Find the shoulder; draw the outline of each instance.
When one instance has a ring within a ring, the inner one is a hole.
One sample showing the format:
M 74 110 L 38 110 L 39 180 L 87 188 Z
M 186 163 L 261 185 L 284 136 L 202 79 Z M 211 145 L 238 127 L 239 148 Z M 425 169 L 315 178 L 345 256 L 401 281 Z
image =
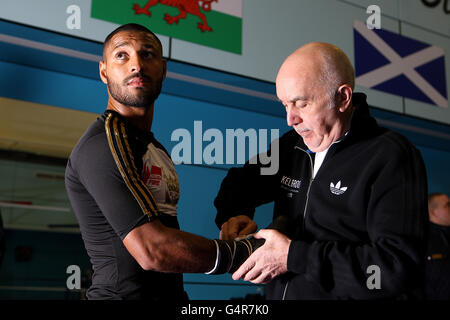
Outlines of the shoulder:
M 102 119 L 103 128 L 107 135 L 111 134 L 120 135 L 125 135 L 126 132 L 126 128 L 124 119 L 117 112 L 111 111 L 106 111 L 104 115 L 103 115 L 101 119 Z
M 421 153 L 406 137 L 396 132 L 383 128 L 382 133 L 373 139 L 370 148 L 365 149 L 365 153 L 370 157 L 372 163 L 380 165 L 386 168 L 397 168 L 394 170 L 399 170 L 402 172 L 409 172 L 424 177 L 426 169 Z
M 77 167 L 81 165 L 94 164 L 103 159 L 110 156 L 105 121 L 106 117 L 103 115 L 94 122 L 90 126 L 81 137 L 73 149 L 68 161 L 72 167 Z
M 420 155 L 420 153 L 416 147 L 404 136 L 398 133 L 385 128 L 384 129 L 381 134 L 377 138 L 378 146 L 380 149 L 395 155 L 406 155 L 404 156 Z

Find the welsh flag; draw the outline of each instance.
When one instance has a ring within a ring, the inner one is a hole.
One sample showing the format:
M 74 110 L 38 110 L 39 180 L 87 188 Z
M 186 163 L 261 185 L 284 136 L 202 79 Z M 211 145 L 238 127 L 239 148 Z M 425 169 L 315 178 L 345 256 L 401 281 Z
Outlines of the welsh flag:
M 147 27 L 154 32 L 160 34 L 214 48 L 242 55 L 242 0 L 123 0 L 119 1 L 103 0 L 92 0 L 91 17 L 118 24 L 138 23 Z

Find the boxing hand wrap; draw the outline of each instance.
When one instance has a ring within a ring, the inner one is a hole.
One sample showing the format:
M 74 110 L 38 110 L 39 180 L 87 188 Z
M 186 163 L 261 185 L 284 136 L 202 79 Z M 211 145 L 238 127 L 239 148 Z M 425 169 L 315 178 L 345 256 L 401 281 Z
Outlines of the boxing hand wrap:
M 232 273 L 237 270 L 244 261 L 257 249 L 265 243 L 265 239 L 257 239 L 252 237 L 248 239 L 237 240 L 213 240 L 216 246 L 217 252 L 215 267 L 210 271 L 206 274 L 223 274 L 228 272 Z

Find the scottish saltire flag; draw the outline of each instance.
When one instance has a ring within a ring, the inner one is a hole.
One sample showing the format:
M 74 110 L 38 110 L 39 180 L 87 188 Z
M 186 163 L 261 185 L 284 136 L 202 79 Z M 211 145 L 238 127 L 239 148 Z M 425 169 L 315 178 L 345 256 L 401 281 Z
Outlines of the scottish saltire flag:
M 242 54 L 242 0 L 122 0 L 118 1 L 104 0 L 92 0 L 91 17 L 119 24 L 124 24 L 134 22 L 145 26 L 156 33 L 238 54 Z
M 357 85 L 378 90 L 443 107 L 448 109 L 448 103 L 445 71 L 444 50 L 438 47 L 382 29 L 368 29 L 364 22 L 354 21 L 355 74 Z

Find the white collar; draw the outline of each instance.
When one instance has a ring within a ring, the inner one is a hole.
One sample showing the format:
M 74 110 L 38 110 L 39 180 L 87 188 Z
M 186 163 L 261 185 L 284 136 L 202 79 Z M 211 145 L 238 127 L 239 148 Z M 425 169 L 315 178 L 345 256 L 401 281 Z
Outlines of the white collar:
M 329 149 L 333 144 L 338 143 L 342 141 L 342 137 L 334 142 L 326 149 L 322 151 L 318 152 L 315 153 L 314 164 L 313 177 L 314 179 L 316 175 L 324 160 L 327 153 Z M 348 133 L 348 130 L 344 135 L 345 137 Z

